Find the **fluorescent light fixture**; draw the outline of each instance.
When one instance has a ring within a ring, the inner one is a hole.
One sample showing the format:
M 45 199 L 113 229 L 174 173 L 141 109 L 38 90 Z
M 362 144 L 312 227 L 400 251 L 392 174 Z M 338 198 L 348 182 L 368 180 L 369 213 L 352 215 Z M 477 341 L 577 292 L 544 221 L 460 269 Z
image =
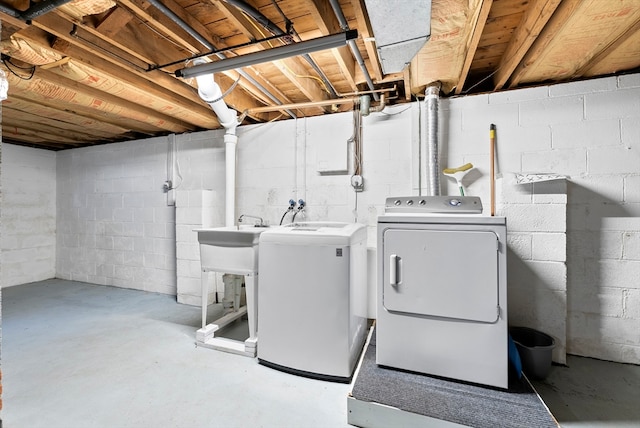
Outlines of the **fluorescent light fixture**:
M 182 77 L 187 78 L 245 67 L 309 53 L 344 46 L 350 40 L 357 39 L 357 30 L 348 30 L 346 32 L 317 38 L 240 56 L 227 58 L 222 60 L 177 70 L 174 74 L 178 77 Z

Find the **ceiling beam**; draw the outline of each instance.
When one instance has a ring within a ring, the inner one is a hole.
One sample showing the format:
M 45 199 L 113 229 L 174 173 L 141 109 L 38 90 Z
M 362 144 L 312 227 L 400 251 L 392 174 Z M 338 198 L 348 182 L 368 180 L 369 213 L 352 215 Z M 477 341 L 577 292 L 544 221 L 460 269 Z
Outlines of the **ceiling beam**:
M 497 72 L 494 76 L 494 84 L 495 90 L 499 90 L 504 87 L 514 71 L 552 16 L 558 6 L 562 0 L 532 0 L 527 9 L 520 23 L 513 34 L 497 68 Z
M 323 35 L 337 34 L 343 31 L 333 10 L 328 2 L 317 0 L 309 0 L 310 6 L 310 12 L 313 18 Z M 355 72 L 356 62 L 347 46 L 331 49 L 331 51 L 344 77 L 353 92 L 357 91 L 357 85 L 355 79 Z
M 130 11 L 136 20 L 140 20 L 142 25 L 147 25 L 175 42 L 183 49 L 193 54 L 195 54 L 206 51 L 205 47 L 197 41 L 176 23 L 156 8 L 151 6 L 146 2 L 140 2 L 136 0 L 118 0 L 118 4 Z
M 61 88 L 36 76 L 30 80 L 22 80 L 8 73 L 10 89 L 9 96 L 14 96 L 53 108 L 63 109 L 79 115 L 115 125 L 138 132 L 145 133 L 151 135 L 167 130 L 161 127 L 139 120 L 121 117 L 118 111 L 113 111 L 100 104 L 100 99 L 93 103 L 87 95 L 79 94 L 67 88 Z M 15 96 L 12 91 L 20 94 Z
M 218 50 L 225 49 L 227 46 L 222 39 L 210 33 L 204 25 L 172 0 L 163 0 L 163 4 L 194 30 L 199 35 L 207 41 Z M 170 19 L 158 11 L 153 11 L 145 12 L 149 3 L 145 2 L 138 6 L 139 0 L 121 0 L 135 13 L 140 12 L 147 23 L 160 31 L 163 28 L 167 26 L 166 21 Z M 234 91 L 229 97 L 225 99 L 232 107 L 240 111 L 255 106 L 255 100 L 243 92 L 239 91 Z M 257 87 L 246 79 L 240 79 L 239 86 L 256 98 L 267 104 L 273 104 L 273 101 L 268 97 Z M 190 46 L 199 49 L 192 54 L 207 52 L 207 48 L 198 42 L 196 45 L 190 44 L 191 36 L 184 38 L 177 31 L 172 33 L 177 43 L 186 46 Z M 264 87 L 270 86 L 264 79 L 248 71 L 246 72 L 258 83 Z M 239 77 L 238 72 L 231 70 L 222 73 L 235 82 Z M 282 100 L 280 91 L 274 95 L 275 90 L 270 92 L 279 99 Z M 222 90 L 225 91 L 225 86 L 221 85 Z M 185 36 L 187 33 L 182 30 Z M 174 57 L 178 57 L 177 53 Z M 288 101 L 285 97 L 285 102 Z
M 93 99 L 95 108 L 107 110 L 117 109 L 119 116 L 151 124 L 161 129 L 177 133 L 196 130 L 196 127 L 188 123 L 139 104 L 135 101 L 122 98 L 102 90 L 96 89 L 65 77 L 57 73 L 53 70 L 48 70 L 38 69 L 37 76 L 41 79 L 58 86 L 58 87 L 70 89 L 80 95 L 84 95 Z
M 22 99 L 17 96 L 12 94 L 8 99 L 2 102 L 3 116 L 31 114 L 41 118 L 47 118 L 54 121 L 59 124 L 82 130 L 100 138 L 110 138 L 114 135 L 123 135 L 127 133 L 129 129 L 116 125 L 75 114 L 74 112 L 63 110 L 34 102 L 32 100 Z
M 509 87 L 513 88 L 518 86 L 522 80 L 528 68 L 536 62 L 544 53 L 546 49 L 562 30 L 569 21 L 569 17 L 584 3 L 583 0 L 563 0 L 557 8 L 550 19 L 516 68 L 513 72 L 509 80 Z
M 41 115 L 35 114 L 30 111 L 20 110 L 3 105 L 3 125 L 18 124 L 24 124 L 39 129 L 47 130 L 54 133 L 59 132 L 66 137 L 70 137 L 76 141 L 85 142 L 93 140 L 97 138 L 112 138 L 113 132 L 107 133 L 97 130 L 90 126 L 83 126 L 80 124 L 51 118 Z M 126 129 L 123 128 L 118 131 L 119 133 L 126 132 Z M 76 120 L 75 116 L 72 120 Z
M 3 117 L 3 131 L 12 132 L 16 135 L 27 136 L 31 136 L 48 140 L 80 146 L 87 141 L 92 140 L 91 136 L 84 134 L 76 133 L 72 131 L 53 127 L 49 125 L 43 125 L 41 121 L 34 122 L 14 120 L 11 118 Z
M 308 78 L 309 74 L 299 58 L 295 57 L 276 61 L 272 63 L 287 79 L 292 84 L 306 97 L 310 100 L 323 99 L 327 99 L 328 96 L 317 83 Z M 251 41 L 260 40 L 270 36 L 260 26 L 242 13 L 235 7 L 225 2 L 221 2 L 217 4 L 227 19 L 231 20 L 238 29 Z M 274 48 L 273 44 L 280 46 L 285 44 L 277 39 L 266 43 L 265 49 Z M 257 51 L 256 46 L 252 46 L 246 49 L 247 52 Z
M 211 115 L 210 110 L 199 98 L 194 89 L 164 72 L 157 70 L 147 72 L 138 70 L 120 62 L 105 53 L 86 46 L 79 40 L 69 35 L 72 30 L 72 24 L 66 21 L 58 19 L 51 15 L 44 15 L 33 21 L 33 27 L 46 31 L 57 38 L 53 45 L 48 44 L 45 47 L 57 50 L 60 54 L 69 56 L 94 68 L 112 75 L 115 80 L 124 80 L 131 84 L 143 87 L 151 93 L 166 99 L 173 104 L 177 104 L 193 110 L 196 115 L 202 114 Z M 26 39 L 41 44 L 42 40 L 31 38 L 28 32 L 21 32 L 20 35 Z
M 380 63 L 371 25 L 365 13 L 366 7 L 363 0 L 350 0 L 355 14 L 356 22 L 359 34 L 363 41 L 369 60 L 369 72 L 373 74 L 374 82 L 383 80 L 383 75 Z
M 74 145 L 61 143 L 50 139 L 46 139 L 41 135 L 39 133 L 35 135 L 27 131 L 29 133 L 21 133 L 20 130 L 6 129 L 3 127 L 2 131 L 3 143 L 8 143 L 18 145 L 40 148 L 45 148 L 59 150 L 67 149 L 77 147 Z
M 636 34 L 640 29 L 640 16 L 633 25 L 622 32 L 618 34 L 613 33 L 610 40 L 605 43 L 601 50 L 597 52 L 594 56 L 590 58 L 580 67 L 573 73 L 572 78 L 576 78 L 583 77 L 592 68 L 596 66 L 620 46 L 625 43 L 628 39 Z
M 493 2 L 493 0 L 482 0 L 474 12 L 474 18 L 472 22 L 472 29 L 465 55 L 465 57 L 458 81 L 455 88 L 455 94 L 459 95 L 462 91 L 470 69 L 471 64 L 475 56 L 478 46 L 481 37 Z
M 128 63 L 130 66 L 139 68 L 141 70 L 146 70 L 149 64 L 155 63 L 153 59 L 143 54 L 145 50 L 141 49 L 135 38 L 132 37 L 128 43 L 121 43 L 107 37 L 95 29 L 79 20 L 56 9 L 54 12 L 58 17 L 67 21 L 72 25 L 72 36 L 93 50 L 98 50 L 110 56 L 116 61 Z M 121 33 L 126 30 L 122 29 L 118 32 Z

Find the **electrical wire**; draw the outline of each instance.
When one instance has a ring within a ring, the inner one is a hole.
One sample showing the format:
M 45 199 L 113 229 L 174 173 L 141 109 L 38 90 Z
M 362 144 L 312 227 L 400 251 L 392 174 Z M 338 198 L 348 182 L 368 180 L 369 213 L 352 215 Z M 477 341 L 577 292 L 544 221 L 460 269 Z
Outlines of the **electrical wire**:
M 411 106 L 408 107 L 398 112 L 391 113 L 387 113 L 383 111 L 378 112 L 380 113 L 387 116 L 393 116 L 398 115 L 403 113 L 411 108 Z
M 73 37 L 107 54 L 108 55 L 128 64 L 133 67 L 146 72 L 146 69 L 137 64 L 121 55 L 118 54 L 107 49 L 88 39 L 86 39 L 80 36 L 77 31 L 77 26 L 75 23 L 73 29 L 70 35 Z
M 176 169 L 176 174 L 179 179 L 179 183 L 174 186 L 173 187 L 174 190 L 180 187 L 184 180 L 183 179 L 180 168 L 179 156 L 178 141 L 174 141 L 174 146 L 175 156 L 174 154 Z
M 267 122 L 261 123 L 258 125 L 248 130 L 244 130 L 242 131 L 242 135 L 246 136 L 248 134 L 253 132 L 258 129 L 259 129 L 264 126 L 268 125 L 276 121 L 285 115 L 282 113 Z M 246 115 L 241 115 L 238 120 L 240 124 L 244 119 Z
M 238 75 L 238 77 L 230 87 L 219 97 L 218 98 L 211 101 L 206 101 L 210 104 L 212 104 L 222 100 L 232 92 L 240 81 L 242 77 L 241 75 Z
M 24 67 L 14 64 L 11 59 L 8 55 L 2 54 L 1 59 L 3 63 L 10 73 L 11 73 L 22 80 L 28 80 L 32 79 L 35 73 L 36 67 L 37 66 L 33 65 L 28 67 Z M 24 70 L 30 70 L 30 73 L 28 77 L 22 76 L 12 69 L 13 66 L 15 69 Z

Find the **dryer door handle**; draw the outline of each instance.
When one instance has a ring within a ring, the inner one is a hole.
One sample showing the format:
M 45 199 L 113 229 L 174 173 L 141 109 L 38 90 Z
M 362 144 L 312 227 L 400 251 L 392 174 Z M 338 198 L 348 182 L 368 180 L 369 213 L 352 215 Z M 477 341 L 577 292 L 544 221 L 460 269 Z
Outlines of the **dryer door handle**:
M 395 254 L 390 255 L 389 268 L 389 281 L 391 286 L 397 286 L 401 284 L 402 280 L 402 258 Z

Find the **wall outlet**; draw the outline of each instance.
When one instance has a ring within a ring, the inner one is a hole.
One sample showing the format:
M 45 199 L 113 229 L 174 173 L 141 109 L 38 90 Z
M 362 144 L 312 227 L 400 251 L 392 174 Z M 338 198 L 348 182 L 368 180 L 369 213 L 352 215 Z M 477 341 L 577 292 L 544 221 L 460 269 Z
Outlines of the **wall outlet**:
M 356 192 L 360 192 L 364 190 L 364 180 L 362 176 L 360 175 L 355 175 L 351 176 L 351 184 L 354 189 Z

